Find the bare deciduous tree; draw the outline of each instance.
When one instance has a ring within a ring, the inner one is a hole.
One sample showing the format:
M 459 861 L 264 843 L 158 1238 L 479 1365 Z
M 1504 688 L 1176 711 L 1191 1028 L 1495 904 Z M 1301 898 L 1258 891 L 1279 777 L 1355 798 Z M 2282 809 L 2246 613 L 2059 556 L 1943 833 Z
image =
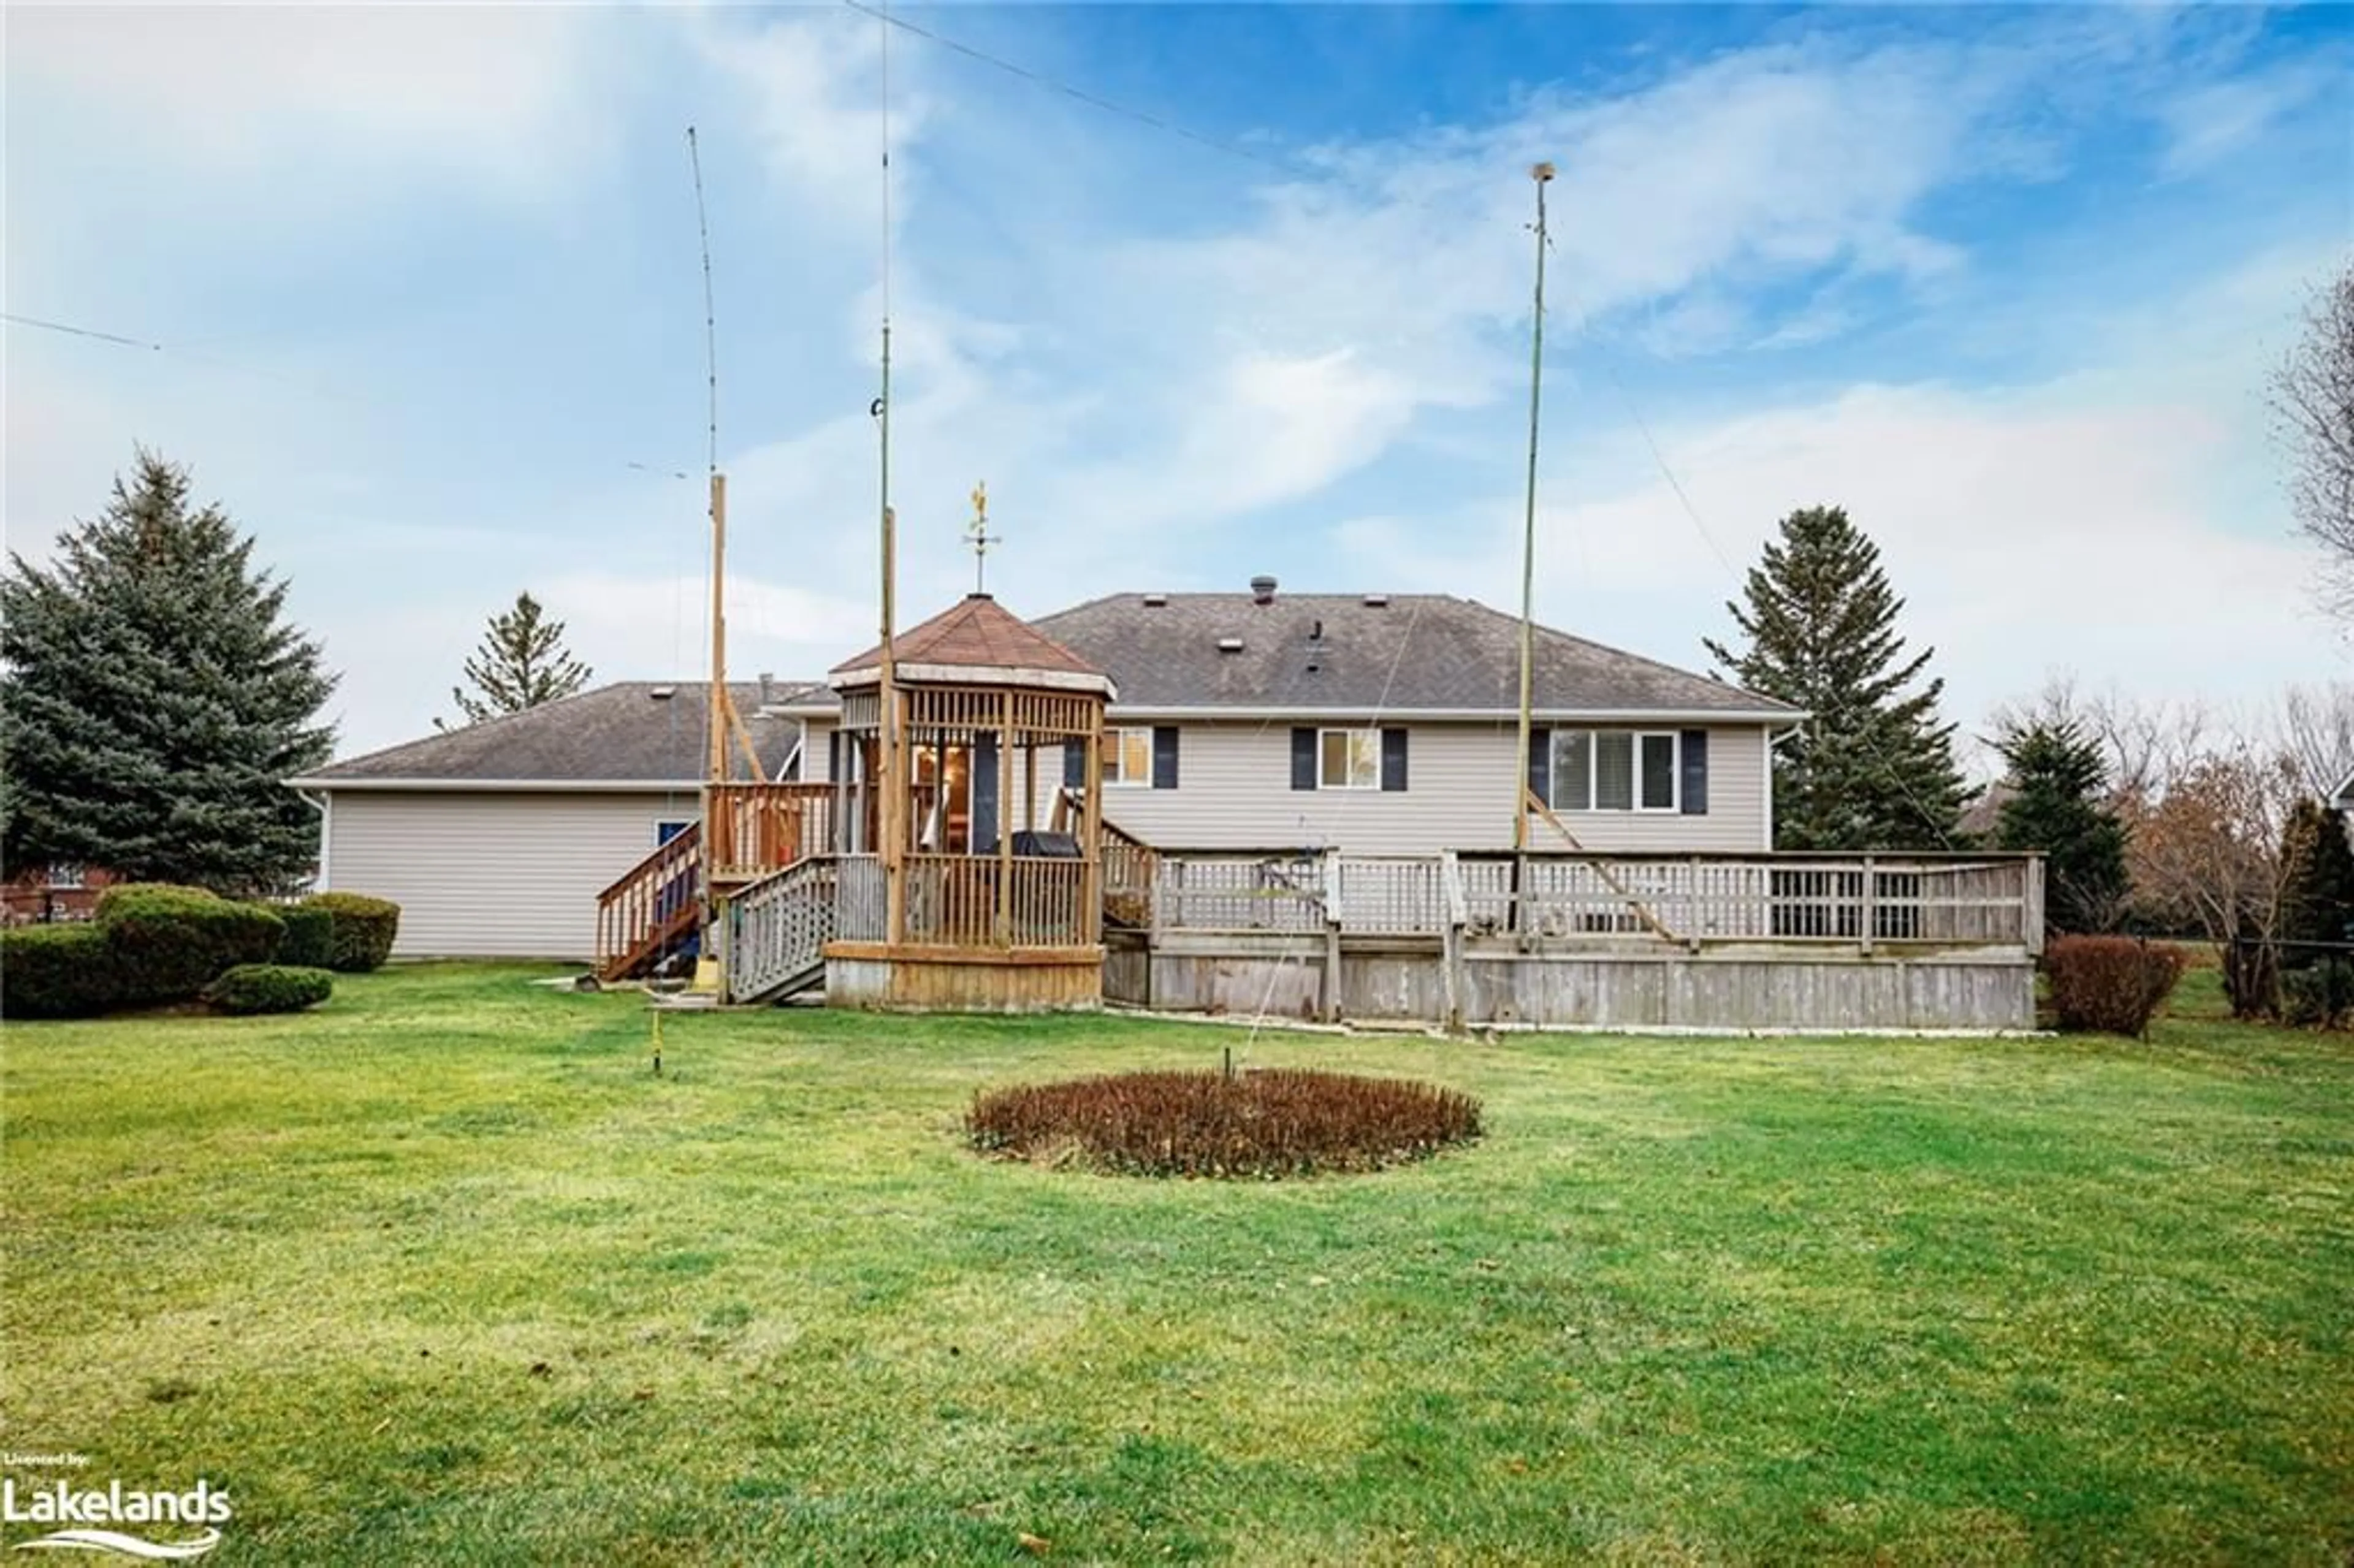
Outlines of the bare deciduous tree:
M 2281 695 L 2274 719 L 2279 743 L 2294 765 L 2306 793 L 2327 801 L 2332 792 L 2354 771 L 2354 682 L 2334 682 L 2288 687 Z
M 2306 312 L 2303 334 L 2272 375 L 2269 402 L 2291 464 L 2287 483 L 2292 511 L 2300 530 L 2320 546 L 2330 566 L 2325 600 L 2338 614 L 2354 617 L 2354 263 L 2317 290 Z

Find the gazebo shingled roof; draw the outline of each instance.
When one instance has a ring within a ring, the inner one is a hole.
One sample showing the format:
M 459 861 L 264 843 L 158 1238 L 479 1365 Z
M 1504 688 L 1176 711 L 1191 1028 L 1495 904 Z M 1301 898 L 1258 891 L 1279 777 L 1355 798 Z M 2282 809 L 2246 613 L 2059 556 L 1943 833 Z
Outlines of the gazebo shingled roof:
M 977 670 L 1033 671 L 1108 681 L 1103 672 L 1011 613 L 986 594 L 975 593 L 894 639 L 893 651 L 897 665 L 925 664 Z M 831 673 L 836 679 L 855 678 L 879 671 L 882 652 L 878 644 L 839 664 Z

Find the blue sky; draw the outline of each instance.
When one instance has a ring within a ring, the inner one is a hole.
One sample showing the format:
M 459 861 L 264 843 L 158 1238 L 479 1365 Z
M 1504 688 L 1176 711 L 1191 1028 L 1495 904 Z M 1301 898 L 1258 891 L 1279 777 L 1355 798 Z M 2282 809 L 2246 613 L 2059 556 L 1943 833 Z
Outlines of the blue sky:
M 2249 704 L 2288 681 L 2345 677 L 2349 653 L 2307 592 L 2315 560 L 2291 534 L 2260 395 L 2306 291 L 2354 242 L 2354 13 L 2342 8 L 934 6 L 894 11 L 919 26 L 1165 122 L 1150 126 L 898 29 L 866 14 L 807 8 L 8 9 L 5 26 L 6 309 L 163 344 L 155 353 L 11 325 L 4 334 L 7 544 L 37 557 L 61 524 L 95 511 L 136 440 L 191 464 L 292 580 L 294 613 L 327 642 L 347 753 L 424 732 L 487 615 L 526 588 L 552 605 L 601 678 L 693 674 L 704 640 L 702 290 L 684 127 L 697 124 L 714 230 L 736 671 L 813 674 L 864 642 L 874 620 L 875 385 L 887 101 L 903 603 L 923 614 L 969 586 L 966 493 L 991 485 L 993 589 L 1031 614 L 1116 588 L 1236 588 L 1263 570 L 1299 588 L 1441 588 L 1511 607 L 1517 597 L 1533 159 L 1555 160 L 1538 604 L 1544 620 L 1691 667 L 1773 521 L 1795 505 L 1840 502 L 1875 536 L 1966 726 L 2060 671 L 2134 694 Z

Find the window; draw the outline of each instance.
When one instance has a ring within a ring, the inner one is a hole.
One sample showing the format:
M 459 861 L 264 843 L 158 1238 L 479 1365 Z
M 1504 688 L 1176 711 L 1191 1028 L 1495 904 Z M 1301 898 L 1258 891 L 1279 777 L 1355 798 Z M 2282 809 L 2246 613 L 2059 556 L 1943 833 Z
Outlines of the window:
M 1319 787 L 1324 789 L 1378 789 L 1381 786 L 1382 743 L 1380 730 L 1369 729 L 1329 729 L 1319 732 Z
M 1555 810 L 1570 811 L 1677 811 L 1680 807 L 1680 742 L 1677 733 L 1560 729 L 1552 734 L 1550 803 Z
M 1153 735 L 1149 727 L 1111 727 L 1106 729 L 1103 765 L 1103 782 L 1108 786 L 1119 785 L 1150 786 L 1153 782 Z
M 694 825 L 693 821 L 666 820 L 656 822 L 656 846 L 667 843 Z
M 55 890 L 80 890 L 86 886 L 84 868 L 80 863 L 54 862 L 48 867 L 47 886 Z

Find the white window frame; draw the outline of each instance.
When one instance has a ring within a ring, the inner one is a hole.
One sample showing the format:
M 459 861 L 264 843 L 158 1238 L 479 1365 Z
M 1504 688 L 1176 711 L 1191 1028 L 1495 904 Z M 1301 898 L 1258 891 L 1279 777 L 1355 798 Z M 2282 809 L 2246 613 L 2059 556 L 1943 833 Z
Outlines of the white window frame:
M 87 873 L 82 863 L 78 862 L 54 862 L 46 868 L 46 888 L 55 891 L 81 891 L 87 889 Z
M 697 819 L 660 818 L 654 822 L 653 836 L 655 847 L 659 848 L 697 825 Z M 669 826 L 676 826 L 678 832 L 665 836 L 663 830 Z
M 1380 790 L 1382 783 L 1382 732 L 1376 726 L 1320 728 L 1317 733 L 1317 777 L 1319 790 Z M 1348 745 L 1343 756 L 1351 777 L 1336 783 L 1326 775 L 1327 740 L 1334 736 L 1347 737 Z M 1363 781 L 1357 781 L 1355 776 L 1360 759 L 1352 754 L 1361 740 L 1364 745 L 1369 771 Z
M 1153 783 L 1153 729 L 1149 726 L 1107 726 L 1105 733 L 1103 783 L 1106 788 L 1150 788 Z M 1136 776 L 1130 777 L 1126 768 L 1127 749 L 1132 744 L 1140 747 L 1143 765 Z
M 1555 747 L 1561 736 L 1572 734 L 1587 736 L 1586 807 L 1573 807 L 1561 804 L 1564 774 L 1557 748 L 1548 757 L 1548 803 L 1554 810 L 1577 815 L 1670 815 L 1681 813 L 1681 733 L 1676 730 L 1632 729 L 1571 726 L 1554 729 L 1547 744 Z M 1600 741 L 1604 735 L 1629 736 L 1632 769 L 1629 805 L 1624 807 L 1597 805 Z M 1669 744 L 1669 802 L 1664 805 L 1644 805 L 1645 740 L 1665 737 Z

